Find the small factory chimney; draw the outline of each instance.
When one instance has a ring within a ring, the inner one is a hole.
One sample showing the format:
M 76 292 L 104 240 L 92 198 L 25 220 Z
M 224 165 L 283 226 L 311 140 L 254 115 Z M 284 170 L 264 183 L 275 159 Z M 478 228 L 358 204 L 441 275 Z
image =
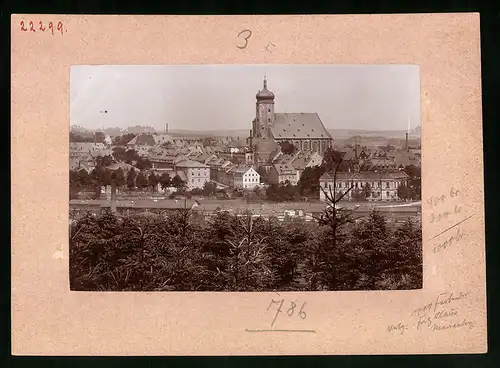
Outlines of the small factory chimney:
M 166 123 L 165 126 L 165 133 L 168 133 L 168 123 Z
M 112 172 L 111 177 L 111 212 L 114 214 L 116 214 L 117 208 L 116 209 L 117 206 L 116 201 L 117 203 L 116 196 L 116 173 L 114 172 Z
M 408 137 L 408 133 L 406 133 L 406 139 L 405 148 L 407 152 L 409 152 Z

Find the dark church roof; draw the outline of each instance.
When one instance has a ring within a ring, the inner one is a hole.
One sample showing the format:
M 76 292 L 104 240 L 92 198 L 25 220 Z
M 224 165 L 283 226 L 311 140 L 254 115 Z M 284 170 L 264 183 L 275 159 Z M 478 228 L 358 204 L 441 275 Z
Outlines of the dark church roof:
M 325 128 L 317 113 L 276 113 L 275 116 L 274 124 L 271 128 L 272 135 L 276 139 L 308 139 L 312 138 L 319 139 L 331 139 L 331 136 Z
M 256 98 L 258 101 L 263 100 L 274 100 L 274 96 L 275 97 L 273 93 L 267 89 L 267 81 L 265 77 L 264 80 L 263 90 L 258 90 L 260 91 L 256 94 Z

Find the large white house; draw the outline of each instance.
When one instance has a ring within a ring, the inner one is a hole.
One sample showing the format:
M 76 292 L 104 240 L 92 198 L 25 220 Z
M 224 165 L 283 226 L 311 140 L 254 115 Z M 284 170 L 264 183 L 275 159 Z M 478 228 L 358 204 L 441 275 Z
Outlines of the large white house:
M 188 189 L 199 188 L 204 188 L 205 183 L 210 181 L 210 167 L 202 163 L 195 161 L 187 159 L 175 163 L 175 169 L 176 173 L 182 172 L 184 175 L 178 175 L 182 178 L 186 177 L 185 178 Z
M 239 166 L 234 166 L 227 170 L 225 172 L 222 179 L 222 182 L 230 187 L 248 189 L 252 189 L 260 185 L 260 176 L 257 171 L 253 168 L 245 165 Z

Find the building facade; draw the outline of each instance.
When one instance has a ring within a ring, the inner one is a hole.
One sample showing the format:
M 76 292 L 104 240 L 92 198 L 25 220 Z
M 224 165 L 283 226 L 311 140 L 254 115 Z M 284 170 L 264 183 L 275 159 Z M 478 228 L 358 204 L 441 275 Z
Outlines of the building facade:
M 292 164 L 274 164 L 269 171 L 269 175 L 268 180 L 269 184 L 284 184 L 289 183 L 296 186 L 300 178 L 299 173 Z
M 191 160 L 185 160 L 175 163 L 175 171 L 177 175 L 180 172 L 184 174 L 180 177 L 185 177 L 186 183 L 188 189 L 198 188 L 202 189 L 206 183 L 210 181 L 210 170 L 209 166 L 199 162 Z
M 69 157 L 86 157 L 89 155 L 100 155 L 109 154 L 109 152 L 103 152 L 106 151 L 106 146 L 104 143 L 84 142 L 70 142 L 69 149 Z
M 148 157 L 152 149 L 156 144 L 155 138 L 153 134 L 140 134 L 135 137 L 127 143 L 127 148 L 137 151 L 138 155 L 142 157 Z
M 250 167 L 242 167 L 235 170 L 234 175 L 234 182 L 233 187 L 240 187 L 244 189 L 252 189 L 260 185 L 260 176 L 254 168 Z
M 338 196 L 342 195 L 349 190 L 348 194 L 343 197 L 344 200 L 357 200 L 357 195 L 367 193 L 366 200 L 375 201 L 396 201 L 401 199 L 398 196 L 398 188 L 402 185 L 407 185 L 410 178 L 404 171 L 397 171 L 395 172 L 357 172 L 353 173 L 337 172 L 335 179 L 333 173 L 326 173 L 321 176 L 320 181 L 320 200 L 326 200 L 325 190 L 328 194 L 330 191 Z

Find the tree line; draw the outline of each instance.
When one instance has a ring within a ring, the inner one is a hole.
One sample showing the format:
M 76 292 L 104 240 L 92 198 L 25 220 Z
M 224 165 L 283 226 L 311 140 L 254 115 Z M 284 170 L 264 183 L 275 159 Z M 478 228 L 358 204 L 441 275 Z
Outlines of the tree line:
M 318 223 L 311 223 L 307 226 L 298 222 L 283 223 L 275 219 L 253 218 L 249 213 L 241 217 L 222 211 L 208 221 L 198 220 L 193 210 L 185 209 L 166 216 L 145 217 L 139 216 L 116 217 L 108 211 L 98 216 L 86 215 L 70 227 L 70 254 L 71 290 L 136 291 L 262 291 L 277 290 L 363 290 L 416 289 L 422 287 L 422 249 L 420 229 L 409 219 L 393 232 L 388 228 L 384 217 L 377 212 L 372 212 L 369 217 L 356 223 L 348 213 L 339 210 L 335 213 L 336 223 L 332 222 L 333 210 L 325 212 Z
M 182 190 L 186 187 L 186 183 L 177 175 L 172 177 L 167 173 L 163 173 L 159 175 L 154 172 L 138 171 L 132 167 L 127 172 L 120 168 L 114 172 L 116 185 L 118 189 L 126 188 L 130 190 L 138 189 L 140 190 L 149 189 L 153 192 L 157 191 L 158 185 L 164 190 L 169 187 L 173 187 L 178 190 Z M 89 174 L 85 169 L 77 170 L 70 170 L 70 188 L 75 192 L 85 189 L 90 189 L 95 190 L 96 199 L 100 197 L 101 187 L 106 187 L 111 185 L 112 177 L 112 172 L 104 166 L 96 166 Z

